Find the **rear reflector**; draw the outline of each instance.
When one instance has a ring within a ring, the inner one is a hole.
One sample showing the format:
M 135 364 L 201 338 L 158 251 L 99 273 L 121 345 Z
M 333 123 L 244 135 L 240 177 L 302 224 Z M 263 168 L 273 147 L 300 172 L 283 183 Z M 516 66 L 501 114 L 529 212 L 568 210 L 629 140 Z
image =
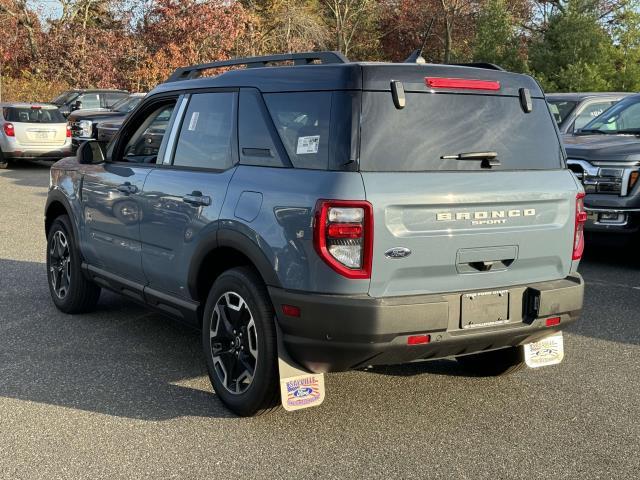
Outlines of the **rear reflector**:
M 559 325 L 561 321 L 561 318 L 559 317 L 551 317 L 553 318 L 548 318 L 545 323 L 546 327 L 550 327 Z
M 282 312 L 287 316 L 296 317 L 300 317 L 301 313 L 301 311 L 299 307 L 290 305 L 283 304 L 282 307 Z
M 433 88 L 465 89 L 468 90 L 477 90 L 498 91 L 501 87 L 499 81 L 494 81 L 469 79 L 434 77 L 425 77 L 425 82 L 428 87 Z
M 430 335 L 413 335 L 408 337 L 407 342 L 408 345 L 413 345 L 428 344 L 430 341 Z

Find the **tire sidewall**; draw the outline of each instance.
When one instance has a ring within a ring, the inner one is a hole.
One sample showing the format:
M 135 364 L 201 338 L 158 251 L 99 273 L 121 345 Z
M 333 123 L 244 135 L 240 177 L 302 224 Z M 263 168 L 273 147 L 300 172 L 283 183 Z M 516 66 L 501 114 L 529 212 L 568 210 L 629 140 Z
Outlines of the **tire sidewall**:
M 75 238 L 68 218 L 65 214 L 56 218 L 52 224 L 47 237 L 46 266 L 47 272 L 47 280 L 51 297 L 56 307 L 63 311 L 68 310 L 71 305 L 79 283 L 82 279 L 81 262 L 81 258 L 77 249 Z M 69 290 L 66 296 L 62 299 L 57 296 L 52 286 L 50 267 L 50 251 L 54 233 L 59 230 L 63 232 L 68 242 L 71 261 L 70 278 Z
M 233 269 L 221 275 L 214 283 L 210 291 L 204 312 L 202 338 L 208 373 L 215 391 L 225 405 L 237 414 L 245 416 L 252 415 L 264 406 L 265 398 L 272 396 L 272 391 L 278 380 L 277 373 L 277 346 L 275 342 L 275 331 L 273 307 L 260 289 L 264 289 L 257 277 L 244 269 Z M 258 342 L 258 357 L 253 381 L 246 391 L 240 394 L 233 394 L 226 390 L 213 367 L 213 357 L 210 345 L 210 331 L 214 308 L 219 298 L 226 292 L 235 292 L 241 296 L 247 304 L 254 319 Z

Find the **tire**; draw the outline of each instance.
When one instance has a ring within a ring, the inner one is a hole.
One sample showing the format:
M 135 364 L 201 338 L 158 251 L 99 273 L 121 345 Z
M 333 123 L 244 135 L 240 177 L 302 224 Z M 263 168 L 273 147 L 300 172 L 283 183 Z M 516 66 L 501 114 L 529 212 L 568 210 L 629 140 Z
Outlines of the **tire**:
M 47 274 L 49 289 L 53 302 L 58 309 L 65 313 L 72 314 L 88 312 L 94 309 L 98 301 L 101 291 L 100 287 L 86 278 L 81 271 L 81 259 L 68 215 L 61 215 L 54 220 L 48 232 L 46 257 L 47 261 Z
M 516 346 L 502 349 L 456 357 L 457 362 L 468 372 L 477 376 L 502 376 L 511 374 L 519 370 L 525 365 L 524 358 L 524 346 Z
M 1 150 L 0 151 L 0 170 L 3 169 L 7 169 L 9 166 L 9 162 L 4 156 Z
M 279 377 L 277 359 L 277 340 L 274 319 L 274 311 L 264 283 L 252 269 L 247 267 L 229 269 L 218 277 L 210 290 L 204 312 L 202 333 L 203 349 L 206 360 L 208 373 L 213 387 L 223 404 L 236 414 L 242 416 L 253 416 L 268 413 L 278 408 L 280 404 L 279 389 Z

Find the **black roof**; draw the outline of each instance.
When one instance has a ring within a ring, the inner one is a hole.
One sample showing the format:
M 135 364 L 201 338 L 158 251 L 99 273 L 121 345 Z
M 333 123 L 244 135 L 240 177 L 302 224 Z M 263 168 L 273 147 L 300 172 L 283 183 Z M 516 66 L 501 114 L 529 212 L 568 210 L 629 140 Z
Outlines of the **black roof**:
M 528 76 L 482 67 L 430 64 L 400 63 L 350 62 L 343 57 L 325 64 L 311 64 L 305 63 L 287 66 L 264 66 L 260 56 L 258 60 L 246 59 L 231 62 L 235 65 L 247 65 L 252 62 L 251 68 L 231 70 L 214 77 L 204 77 L 182 80 L 194 76 L 194 71 L 200 73 L 199 66 L 204 70 L 219 63 L 188 67 L 177 70 L 168 81 L 155 88 L 149 95 L 191 89 L 252 87 L 268 93 L 281 92 L 335 90 L 367 90 L 390 91 L 390 80 L 402 81 L 406 91 L 430 91 L 424 82 L 427 76 L 500 81 L 501 89 L 497 92 L 483 91 L 482 94 L 519 95 L 519 88 L 528 88 L 534 97 L 542 97 L 542 92 L 536 81 Z

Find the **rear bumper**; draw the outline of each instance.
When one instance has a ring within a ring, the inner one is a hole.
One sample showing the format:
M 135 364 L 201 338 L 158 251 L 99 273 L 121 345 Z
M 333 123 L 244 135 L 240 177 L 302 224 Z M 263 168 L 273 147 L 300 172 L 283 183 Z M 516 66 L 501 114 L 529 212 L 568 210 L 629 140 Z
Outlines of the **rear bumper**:
M 6 152 L 3 152 L 4 157 L 8 159 L 29 159 L 52 160 L 57 160 L 63 158 L 72 154 L 71 146 L 59 148 L 53 147 L 49 147 L 45 149 L 33 149 L 29 147 L 24 147 L 24 149 Z
M 579 318 L 582 309 L 584 286 L 582 278 L 576 274 L 565 279 L 507 288 L 509 295 L 509 324 L 470 329 L 461 329 L 461 293 L 377 299 L 365 296 L 320 295 L 269 288 L 286 348 L 295 361 L 314 372 L 344 371 L 374 365 L 404 363 L 417 360 L 440 358 L 530 343 L 564 328 Z M 416 334 L 430 334 L 430 344 L 407 346 L 407 337 Z M 282 314 L 282 305 L 293 305 L 300 308 L 301 314 L 299 318 Z M 561 317 L 560 325 L 546 328 L 545 320 L 550 317 Z

